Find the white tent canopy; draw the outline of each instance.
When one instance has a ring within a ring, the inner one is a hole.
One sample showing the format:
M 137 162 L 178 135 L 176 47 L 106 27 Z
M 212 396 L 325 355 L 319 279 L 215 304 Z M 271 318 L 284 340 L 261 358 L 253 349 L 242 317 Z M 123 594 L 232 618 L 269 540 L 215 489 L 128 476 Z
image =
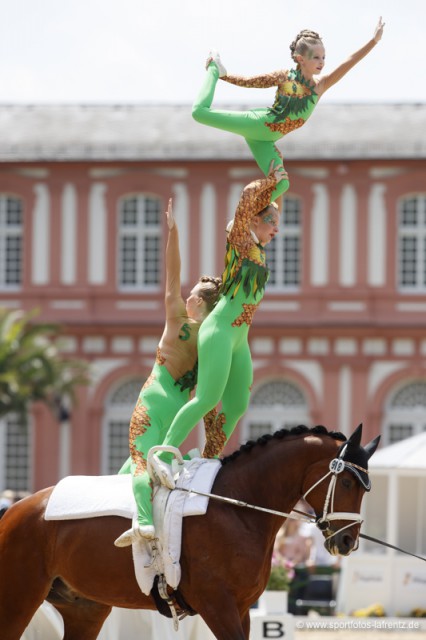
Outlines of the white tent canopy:
M 370 475 L 372 483 L 371 493 L 364 498 L 365 520 L 364 532 L 421 555 L 426 554 L 426 431 L 376 451 L 369 462 Z M 364 548 L 369 551 L 374 549 L 368 543 Z
M 420 476 L 426 474 L 426 431 L 406 439 L 379 450 L 374 454 L 369 462 L 369 466 L 371 470 L 387 469 L 390 471 L 395 470 L 414 470 L 418 471 Z
M 372 484 L 371 493 L 364 495 L 363 506 L 364 522 L 361 529 L 363 533 L 426 558 L 426 431 L 378 450 L 368 462 Z M 375 543 L 362 540 L 359 551 L 351 555 L 344 564 L 342 575 L 342 588 L 339 597 L 341 609 L 348 613 L 355 608 L 368 606 L 377 602 L 383 605 L 388 615 L 406 615 L 418 607 L 423 608 L 426 601 L 426 563 Z

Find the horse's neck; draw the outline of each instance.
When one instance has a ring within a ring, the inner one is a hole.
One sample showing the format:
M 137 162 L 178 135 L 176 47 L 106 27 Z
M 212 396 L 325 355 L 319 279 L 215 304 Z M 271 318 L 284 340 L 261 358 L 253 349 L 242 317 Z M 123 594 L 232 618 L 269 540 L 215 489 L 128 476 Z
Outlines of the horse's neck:
M 232 496 L 244 501 L 281 512 L 288 513 L 302 496 L 304 480 L 311 465 L 328 455 L 328 441 L 322 438 L 320 443 L 317 438 L 290 437 L 263 445 L 257 445 L 248 453 L 242 453 L 239 458 L 229 464 L 227 471 L 227 488 L 232 492 Z
M 259 564 L 259 571 L 269 570 L 276 535 L 283 523 L 284 514 L 289 514 L 298 501 L 302 497 L 304 481 L 312 465 L 327 456 L 332 450 L 332 445 L 328 447 L 326 441 L 318 442 L 317 438 L 309 438 L 288 436 L 281 440 L 271 441 L 264 446 L 257 445 L 248 452 L 243 452 L 234 460 L 223 467 L 217 477 L 214 488 L 219 494 L 240 500 L 249 504 L 279 512 L 282 516 L 250 508 L 239 509 L 239 518 L 243 525 L 244 533 L 248 532 L 253 543 L 253 549 L 257 550 L 250 562 Z
M 297 439 L 290 437 L 284 446 L 284 441 L 270 442 L 265 446 L 258 445 L 249 452 L 242 452 L 238 458 L 226 465 L 223 470 L 226 477 L 226 486 L 227 494 L 240 500 L 269 509 L 286 512 L 295 504 L 301 495 L 301 489 L 303 481 L 302 473 L 297 469 L 303 469 L 304 464 L 297 452 L 299 448 Z

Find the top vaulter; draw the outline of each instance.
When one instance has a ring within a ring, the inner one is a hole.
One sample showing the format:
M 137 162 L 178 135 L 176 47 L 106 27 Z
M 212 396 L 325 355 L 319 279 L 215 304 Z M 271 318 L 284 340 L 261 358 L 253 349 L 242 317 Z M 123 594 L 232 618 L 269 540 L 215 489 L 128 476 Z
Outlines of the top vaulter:
M 283 159 L 275 144 L 280 139 L 288 133 L 302 126 L 312 113 L 320 97 L 332 86 L 342 79 L 346 73 L 368 54 L 381 39 L 385 24 L 380 17 L 372 38 L 344 62 L 328 74 L 321 74 L 325 64 L 325 48 L 318 33 L 308 30 L 301 31 L 290 45 L 291 56 L 296 65 L 296 69 L 275 71 L 267 74 L 248 77 L 228 75 L 217 52 L 211 51 L 206 63 L 207 74 L 200 92 L 194 104 L 192 113 L 195 120 L 203 124 L 234 133 L 244 137 L 260 169 L 267 176 L 271 162 L 283 164 Z M 271 107 L 255 109 L 243 112 L 215 110 L 211 107 L 218 78 L 241 87 L 260 88 L 277 87 L 274 103 Z M 284 173 L 271 196 L 272 201 L 282 195 L 289 187 L 288 175 Z

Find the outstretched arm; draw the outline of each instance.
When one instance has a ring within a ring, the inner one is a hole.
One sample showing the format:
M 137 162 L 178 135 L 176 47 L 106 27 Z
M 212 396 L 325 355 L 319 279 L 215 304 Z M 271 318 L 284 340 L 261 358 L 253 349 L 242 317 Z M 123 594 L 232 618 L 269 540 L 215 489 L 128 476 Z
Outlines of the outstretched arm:
M 167 242 L 165 259 L 166 269 L 165 304 L 167 317 L 181 313 L 185 311 L 185 307 L 181 293 L 181 283 L 180 279 L 181 265 L 178 230 L 172 209 L 172 200 L 170 197 L 166 214 L 168 229 L 169 229 Z
M 357 51 L 350 56 L 346 61 L 341 64 L 334 70 L 330 73 L 323 76 L 318 80 L 317 87 L 317 93 L 320 96 L 327 90 L 343 78 L 350 69 L 351 69 L 371 51 L 381 39 L 385 24 L 380 16 L 377 26 L 376 26 L 373 38 Z
M 288 71 L 282 70 L 277 71 L 265 74 L 247 77 L 243 76 L 228 75 L 221 77 L 221 80 L 239 86 L 249 88 L 269 88 L 277 85 L 286 80 Z

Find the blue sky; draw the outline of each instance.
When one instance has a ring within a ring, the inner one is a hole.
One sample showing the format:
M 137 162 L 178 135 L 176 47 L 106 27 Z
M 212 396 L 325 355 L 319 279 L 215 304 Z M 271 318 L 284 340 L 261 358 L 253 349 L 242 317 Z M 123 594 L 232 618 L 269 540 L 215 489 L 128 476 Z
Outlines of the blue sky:
M 290 67 L 289 45 L 298 31 L 304 28 L 314 29 L 321 34 L 326 48 L 326 69 L 330 70 L 367 41 L 372 35 L 379 16 L 383 15 L 386 25 L 382 42 L 354 70 L 326 94 L 322 101 L 336 102 L 426 102 L 424 38 L 426 18 L 426 3 L 422 0 L 359 0 L 355 3 L 342 0 L 304 0 L 298 3 L 283 0 L 119 0 L 0 0 L 0 103 L 191 103 L 203 78 L 204 64 L 209 48 L 217 47 L 230 73 L 249 75 Z M 246 105 L 271 103 L 273 90 L 248 90 L 219 83 L 215 103 Z

